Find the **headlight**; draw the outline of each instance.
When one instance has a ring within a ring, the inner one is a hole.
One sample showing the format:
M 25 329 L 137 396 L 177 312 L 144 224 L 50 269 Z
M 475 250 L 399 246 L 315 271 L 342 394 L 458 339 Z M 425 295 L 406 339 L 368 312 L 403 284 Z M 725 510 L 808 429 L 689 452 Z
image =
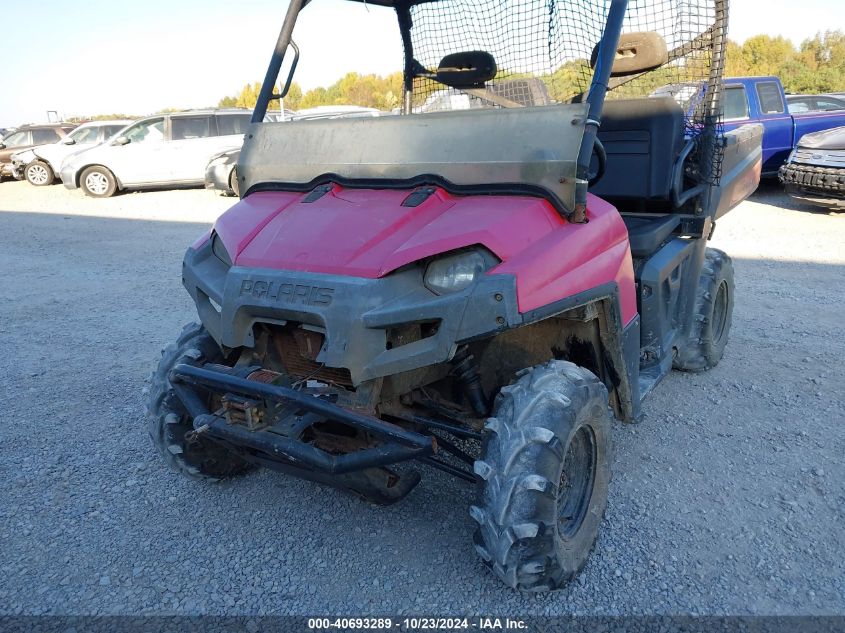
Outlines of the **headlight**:
M 424 283 L 427 288 L 438 295 L 463 290 L 472 284 L 476 279 L 493 265 L 492 261 L 482 253 L 478 251 L 467 251 L 439 258 L 429 263 L 424 276 Z
M 212 248 L 212 253 L 221 261 L 231 267 L 233 264 L 231 258 L 218 235 L 214 233 L 211 238 L 212 242 L 211 246 Z

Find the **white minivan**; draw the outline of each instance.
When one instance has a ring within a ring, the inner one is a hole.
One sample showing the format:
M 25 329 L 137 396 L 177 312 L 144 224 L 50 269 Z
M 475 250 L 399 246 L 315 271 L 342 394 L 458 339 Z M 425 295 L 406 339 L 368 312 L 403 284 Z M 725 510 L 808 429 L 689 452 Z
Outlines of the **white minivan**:
M 67 158 L 61 167 L 61 177 L 64 185 L 69 189 L 82 188 L 87 195 L 95 197 L 109 197 L 119 190 L 203 185 L 206 167 L 211 157 L 224 151 L 240 147 L 251 119 L 251 112 L 244 110 L 206 110 L 163 114 L 145 118 L 126 128 L 118 135 L 102 145 L 76 153 Z

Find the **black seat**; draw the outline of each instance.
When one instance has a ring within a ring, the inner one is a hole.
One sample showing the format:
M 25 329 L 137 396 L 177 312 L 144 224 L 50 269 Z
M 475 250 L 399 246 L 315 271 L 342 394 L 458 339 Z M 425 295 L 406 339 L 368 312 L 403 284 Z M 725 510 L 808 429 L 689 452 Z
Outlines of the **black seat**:
M 684 145 L 684 112 L 680 105 L 670 97 L 606 101 L 598 136 L 607 151 L 607 170 L 602 179 L 590 191 L 615 205 L 620 212 L 648 213 L 653 212 L 665 213 L 672 210 L 672 177 L 674 165 Z
M 680 223 L 680 217 L 675 215 L 652 217 L 644 216 L 622 216 L 629 233 L 629 241 L 633 257 L 638 258 L 644 258 L 655 252 L 669 237 Z

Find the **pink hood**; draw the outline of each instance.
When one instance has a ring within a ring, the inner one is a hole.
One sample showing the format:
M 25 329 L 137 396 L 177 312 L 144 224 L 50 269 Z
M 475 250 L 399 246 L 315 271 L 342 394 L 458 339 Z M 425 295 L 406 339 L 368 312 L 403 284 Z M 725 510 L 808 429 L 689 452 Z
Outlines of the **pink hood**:
M 215 229 L 236 266 L 378 278 L 415 261 L 467 246 L 484 245 L 503 262 L 489 273 L 513 274 L 517 279 L 517 292 L 520 311 L 531 310 L 612 281 L 618 285 L 624 323 L 636 315 L 632 264 L 625 225 L 614 207 L 590 195 L 587 224 L 569 224 L 543 199 L 524 196 L 452 196 L 439 188 L 417 207 L 402 206 L 410 190 L 354 189 L 333 185 L 330 191 L 312 203 L 302 202 L 308 194 L 287 192 L 257 192 L 242 200 L 218 219 Z
M 376 278 L 420 259 L 470 245 L 482 244 L 504 261 L 564 222 L 545 201 L 532 197 L 452 196 L 439 189 L 416 207 L 401 206 L 410 193 L 406 190 L 348 189 L 335 185 L 331 191 L 312 203 L 301 202 L 306 194 L 283 192 L 261 192 L 252 194 L 219 218 L 215 228 L 236 265 Z

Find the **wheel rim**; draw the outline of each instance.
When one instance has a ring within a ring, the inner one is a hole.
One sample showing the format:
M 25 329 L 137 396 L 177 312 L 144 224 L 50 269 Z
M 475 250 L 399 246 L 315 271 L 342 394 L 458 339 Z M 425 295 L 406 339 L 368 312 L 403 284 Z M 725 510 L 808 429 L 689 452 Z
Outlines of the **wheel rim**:
M 564 461 L 558 489 L 558 505 L 559 515 L 558 520 L 559 534 L 565 540 L 571 540 L 579 531 L 588 512 L 595 480 L 597 464 L 597 450 L 595 436 L 590 426 L 584 425 L 576 432 L 571 441 Z
M 41 165 L 32 165 L 27 170 L 28 179 L 34 184 L 45 184 L 48 179 L 48 174 L 46 169 Z
M 230 174 L 230 187 L 233 192 L 236 196 L 239 196 L 239 184 L 237 172 L 237 168 L 233 168 Z
M 105 175 L 99 172 L 94 172 L 87 175 L 85 181 L 86 188 L 91 192 L 98 195 L 104 194 L 107 190 L 109 185 L 108 180 Z
M 718 343 L 724 335 L 728 312 L 728 289 L 727 282 L 723 280 L 719 286 L 714 303 L 713 318 L 712 324 L 713 330 L 713 340 Z

